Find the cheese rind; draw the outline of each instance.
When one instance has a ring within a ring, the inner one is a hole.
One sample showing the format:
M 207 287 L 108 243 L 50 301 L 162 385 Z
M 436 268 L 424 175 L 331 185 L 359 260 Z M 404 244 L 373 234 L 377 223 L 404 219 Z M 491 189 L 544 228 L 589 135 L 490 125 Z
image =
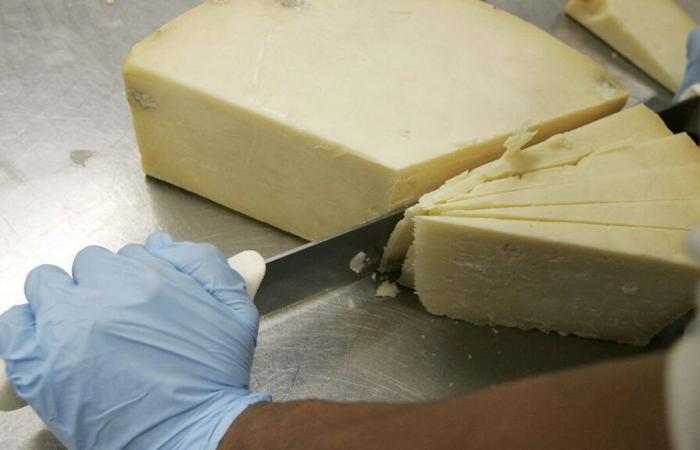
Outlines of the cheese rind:
M 566 9 L 567 13 L 671 91 L 676 92 L 681 85 L 686 64 L 686 43 L 688 35 L 696 25 L 692 18 L 681 9 L 674 0 L 571 0 Z
M 682 250 L 686 233 L 682 231 L 565 223 L 555 223 L 444 217 L 417 217 L 415 233 L 415 281 L 419 298 L 429 312 L 465 320 L 482 325 L 498 325 L 558 332 L 643 346 L 662 328 L 691 309 L 693 305 L 693 288 L 699 270 Z
M 599 65 L 528 23 L 477 0 L 385 0 L 331 0 L 288 7 L 274 0 L 238 0 L 222 2 L 212 0 L 182 15 L 135 46 L 124 65 L 124 76 L 145 172 L 308 239 L 326 236 L 407 205 L 451 176 L 498 157 L 511 130 L 530 120 L 539 140 L 607 115 L 622 107 L 627 95 Z

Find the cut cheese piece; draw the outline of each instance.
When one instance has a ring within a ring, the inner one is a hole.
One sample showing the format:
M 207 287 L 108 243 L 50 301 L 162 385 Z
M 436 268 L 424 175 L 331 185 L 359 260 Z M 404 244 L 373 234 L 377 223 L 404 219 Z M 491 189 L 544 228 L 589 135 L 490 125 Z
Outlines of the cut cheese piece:
M 436 191 L 426 194 L 420 199 L 420 203 L 407 211 L 408 216 L 421 214 L 424 206 L 446 201 L 455 195 L 467 193 L 477 186 L 485 182 L 555 167 L 577 164 L 580 160 L 596 150 L 603 148 L 614 148 L 632 145 L 667 136 L 672 136 L 671 132 L 656 114 L 644 105 L 638 105 L 563 134 L 556 135 L 544 142 L 527 148 L 518 153 L 517 157 L 501 158 L 450 179 Z
M 419 298 L 429 312 L 484 325 L 497 325 L 557 332 L 638 345 L 644 345 L 661 329 L 691 309 L 698 269 L 683 252 L 686 233 L 682 231 L 565 223 L 554 223 L 442 217 L 420 217 L 416 219 L 415 242 L 415 281 Z
M 468 194 L 455 195 L 450 201 L 483 195 L 487 195 L 546 185 L 562 184 L 590 179 L 599 180 L 606 177 L 654 169 L 685 167 L 696 164 L 700 164 L 700 152 L 694 142 L 686 133 L 662 138 L 628 147 L 619 148 L 614 150 L 596 151 L 581 160 L 575 165 L 558 167 L 524 174 L 520 177 L 513 177 L 496 180 L 478 185 Z
M 541 186 L 497 194 L 480 196 L 434 206 L 429 211 L 430 215 L 446 213 L 451 210 L 456 210 L 503 207 L 589 203 L 605 203 L 666 200 L 700 199 L 700 166 L 696 165 L 690 167 L 654 170 L 607 178 L 597 179 L 593 177 L 589 180 L 579 182 Z
M 270 0 L 211 1 L 173 20 L 133 48 L 124 66 L 124 77 L 145 172 L 310 240 L 327 236 L 410 203 L 458 173 L 498 157 L 509 134 L 528 120 L 540 140 L 620 110 L 628 95 L 599 65 L 536 27 L 479 0 L 337 0 L 285 2 Z
M 686 42 L 689 34 L 696 24 L 673 0 L 571 0 L 566 9 L 567 13 L 671 91 L 676 92 L 681 85 L 686 64 Z
M 674 229 L 688 231 L 700 224 L 700 200 L 672 200 L 664 201 L 611 203 L 603 203 L 518 207 L 510 207 L 489 209 L 453 210 L 447 213 L 453 217 L 471 217 L 558 222 L 570 222 L 609 225 L 634 226 L 639 227 Z
M 397 282 L 402 285 L 410 288 L 414 288 L 415 284 L 415 275 L 414 271 L 415 255 L 415 247 L 411 241 L 411 245 L 408 247 L 403 265 L 401 269 L 401 274 Z

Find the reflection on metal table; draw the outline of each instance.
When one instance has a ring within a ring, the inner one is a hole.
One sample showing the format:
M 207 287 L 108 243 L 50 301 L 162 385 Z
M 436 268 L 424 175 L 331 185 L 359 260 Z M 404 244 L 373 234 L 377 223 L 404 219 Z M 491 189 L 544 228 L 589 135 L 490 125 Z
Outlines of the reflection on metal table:
M 53 263 L 69 269 L 74 254 L 85 245 L 96 244 L 115 250 L 129 242 L 141 242 L 154 229 L 164 229 L 181 239 L 211 241 L 229 255 L 251 247 L 269 257 L 303 244 L 301 240 L 142 174 L 120 75 L 122 61 L 131 45 L 174 16 L 198 4 L 200 0 L 103 1 L 87 0 L 4 0 L 0 5 L 0 272 L 0 311 L 23 301 L 22 285 L 26 272 L 40 263 Z M 639 349 L 607 343 L 503 329 L 481 328 L 426 314 L 411 293 L 403 292 L 395 301 L 374 298 L 375 283 L 367 277 L 264 316 L 253 375 L 254 387 L 271 392 L 277 400 L 317 397 L 341 400 L 427 400 L 459 394 L 510 379 L 605 358 L 635 354 Z M 632 104 L 653 97 L 670 102 L 670 94 L 562 13 L 565 0 L 495 0 L 490 2 L 538 25 L 606 66 L 632 92 Z M 0 448 L 22 448 L 34 443 L 44 449 L 60 448 L 29 408 L 11 413 L 0 413 Z M 700 5 L 694 0 L 680 1 L 700 21 Z

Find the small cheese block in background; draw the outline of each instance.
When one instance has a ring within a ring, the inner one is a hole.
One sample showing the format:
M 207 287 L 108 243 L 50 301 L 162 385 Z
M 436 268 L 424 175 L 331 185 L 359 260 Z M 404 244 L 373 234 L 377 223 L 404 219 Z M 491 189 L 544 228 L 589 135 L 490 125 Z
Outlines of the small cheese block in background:
M 680 88 L 686 64 L 686 42 L 689 34 L 696 25 L 692 18 L 688 16 L 674 0 L 571 0 L 566 9 L 566 13 L 587 28 L 672 92 L 676 92 Z
M 691 309 L 694 303 L 693 290 L 699 273 L 698 268 L 682 250 L 687 232 L 675 230 L 583 224 L 444 217 L 420 217 L 416 219 L 415 260 L 415 281 L 420 299 L 429 312 L 465 320 L 482 325 L 499 325 L 556 332 L 638 345 L 644 345 L 661 329 Z
M 159 29 L 133 48 L 124 66 L 125 82 L 145 172 L 307 239 L 322 238 L 411 203 L 452 176 L 499 157 L 508 136 L 527 121 L 537 133 L 534 142 L 613 113 L 624 105 L 627 95 L 598 64 L 534 26 L 479 0 L 327 0 L 321 1 L 237 0 L 205 2 Z

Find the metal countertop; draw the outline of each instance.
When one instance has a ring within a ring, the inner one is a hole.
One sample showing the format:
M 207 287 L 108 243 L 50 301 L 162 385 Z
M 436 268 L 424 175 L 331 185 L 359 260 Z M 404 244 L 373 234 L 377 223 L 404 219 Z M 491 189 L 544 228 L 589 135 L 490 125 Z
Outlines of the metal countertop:
M 210 241 L 229 255 L 250 247 L 269 257 L 301 244 L 302 240 L 142 174 L 121 78 L 121 64 L 130 47 L 171 18 L 198 4 L 201 0 L 118 0 L 112 5 L 103 0 L 3 0 L 0 4 L 0 311 L 23 301 L 22 285 L 27 272 L 43 262 L 70 268 L 74 254 L 86 245 L 97 244 L 115 250 L 130 242 L 142 242 L 151 231 L 161 228 L 181 239 Z M 512 330 L 480 328 L 427 315 L 410 295 L 403 293 L 397 301 L 382 301 L 373 297 L 374 287 L 368 278 L 293 308 L 264 317 L 253 375 L 254 386 L 271 392 L 277 400 L 316 397 L 344 400 L 424 400 L 458 394 L 517 377 L 604 358 L 635 353 L 637 348 Z M 670 101 L 670 94 L 562 13 L 565 0 L 495 0 L 490 2 L 536 24 L 606 66 L 632 93 L 631 104 L 656 96 Z M 0 449 L 35 448 L 59 448 L 30 409 L 0 414 Z M 678 0 L 699 21 L 700 4 L 695 0 Z

